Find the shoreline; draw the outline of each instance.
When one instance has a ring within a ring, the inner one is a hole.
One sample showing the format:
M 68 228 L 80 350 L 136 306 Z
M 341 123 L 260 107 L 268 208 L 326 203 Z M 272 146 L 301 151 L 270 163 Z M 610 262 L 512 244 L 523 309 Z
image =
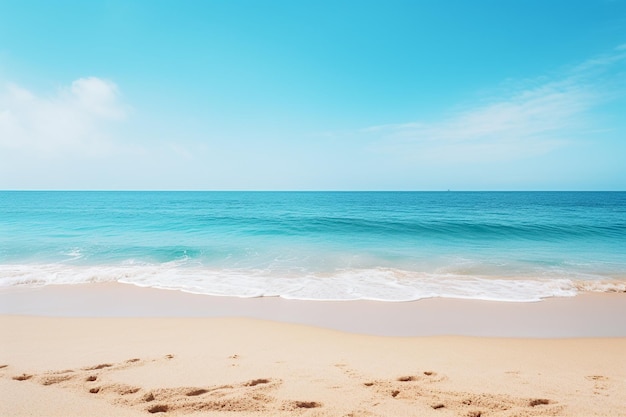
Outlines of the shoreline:
M 200 295 L 119 284 L 100 284 L 0 289 L 0 393 L 0 414 L 14 417 L 107 415 L 133 417 L 152 415 L 186 417 L 215 416 L 242 417 L 260 416 L 441 417 L 508 417 L 513 416 L 626 417 L 626 398 L 625 325 L 626 294 L 582 294 L 576 297 L 548 299 L 538 303 L 509 303 L 468 300 L 434 299 L 400 303 L 358 301 L 348 302 L 310 302 L 268 298 L 241 299 Z
M 314 301 L 292 300 L 275 297 L 243 298 L 201 295 L 171 290 L 164 290 L 117 283 L 98 283 L 71 285 L 52 285 L 41 287 L 8 287 L 0 289 L 0 316 L 82 317 L 146 317 L 160 318 L 171 317 L 204 317 L 209 318 L 238 317 L 326 328 L 345 332 L 383 336 L 440 336 L 444 335 L 494 337 L 543 338 L 626 337 L 626 293 L 582 293 L 574 297 L 548 298 L 539 302 L 521 303 L 476 300 L 435 298 L 406 302 L 346 301 Z

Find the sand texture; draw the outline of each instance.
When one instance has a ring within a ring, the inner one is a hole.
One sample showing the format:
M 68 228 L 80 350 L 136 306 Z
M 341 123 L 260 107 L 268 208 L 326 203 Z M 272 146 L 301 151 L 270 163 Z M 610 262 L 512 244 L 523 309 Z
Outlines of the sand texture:
M 353 334 L 308 326 L 249 319 L 213 318 L 56 318 L 1 316 L 0 321 L 0 416 L 145 416 L 150 415 L 171 416 L 459 416 L 626 416 L 626 338 L 548 339 L 522 339 L 455 337 L 387 337 Z

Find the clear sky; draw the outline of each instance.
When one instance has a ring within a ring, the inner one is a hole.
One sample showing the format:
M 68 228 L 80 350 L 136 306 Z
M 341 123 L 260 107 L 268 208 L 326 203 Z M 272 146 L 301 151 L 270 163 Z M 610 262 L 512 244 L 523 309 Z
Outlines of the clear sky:
M 0 189 L 413 190 L 626 190 L 626 0 L 365 1 L 181 0 L 0 1 Z

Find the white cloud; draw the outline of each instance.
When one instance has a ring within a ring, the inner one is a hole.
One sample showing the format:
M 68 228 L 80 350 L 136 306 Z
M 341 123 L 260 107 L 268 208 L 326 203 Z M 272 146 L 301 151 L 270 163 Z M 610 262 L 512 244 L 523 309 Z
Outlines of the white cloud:
M 376 150 L 397 153 L 410 160 L 445 162 L 481 162 L 494 159 L 507 160 L 543 154 L 566 145 L 584 133 L 594 129 L 588 113 L 592 108 L 605 100 L 608 95 L 602 74 L 610 67 L 623 62 L 626 54 L 618 53 L 592 59 L 550 80 L 530 80 L 522 83 L 514 89 L 508 89 L 498 97 L 452 112 L 439 120 L 429 121 L 415 121 L 408 123 L 373 126 L 361 130 L 360 134 L 375 138 Z
M 107 119 L 122 119 L 125 115 L 125 110 L 120 105 L 118 100 L 119 94 L 118 88 L 113 82 L 93 77 L 79 79 L 73 82 L 70 88 L 71 98 L 75 98 L 84 110 L 94 115 Z
M 53 155 L 70 152 L 77 152 L 85 154 L 99 154 L 108 152 L 113 144 L 106 130 L 111 124 L 126 117 L 129 109 L 121 102 L 118 88 L 113 82 L 94 77 L 76 79 L 69 87 L 60 88 L 54 95 L 49 97 L 36 94 L 18 85 L 9 84 L 0 90 L 0 148 L 18 149 L 37 154 Z

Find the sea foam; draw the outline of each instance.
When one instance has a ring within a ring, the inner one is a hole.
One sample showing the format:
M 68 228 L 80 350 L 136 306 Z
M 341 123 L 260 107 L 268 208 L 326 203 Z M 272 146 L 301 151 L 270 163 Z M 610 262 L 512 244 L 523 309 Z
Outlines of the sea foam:
M 601 279 L 594 281 L 579 281 L 562 278 L 501 278 L 419 273 L 387 268 L 344 270 L 329 274 L 303 274 L 299 276 L 272 275 L 262 270 L 212 270 L 204 268 L 180 268 L 175 265 L 101 266 L 93 267 L 51 264 L 47 265 L 0 265 L 0 287 L 84 284 L 106 282 L 115 282 L 139 286 L 218 296 L 252 297 L 275 296 L 288 299 L 337 301 L 352 300 L 369 300 L 393 302 L 416 300 L 435 297 L 515 302 L 533 302 L 549 297 L 571 297 L 582 291 L 609 292 L 626 292 L 626 282 L 619 280 Z

